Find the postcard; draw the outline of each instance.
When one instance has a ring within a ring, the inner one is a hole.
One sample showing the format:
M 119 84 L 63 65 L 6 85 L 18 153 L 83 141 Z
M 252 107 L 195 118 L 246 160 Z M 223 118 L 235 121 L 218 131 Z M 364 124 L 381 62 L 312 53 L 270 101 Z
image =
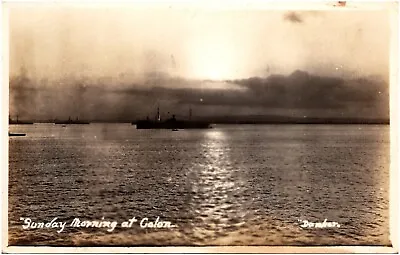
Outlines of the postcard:
M 153 2 L 135 1 L 131 2 L 9 2 L 3 3 L 3 95 L 8 122 L 3 124 L 8 133 L 4 138 L 3 190 L 3 251 L 16 252 L 238 252 L 396 252 L 396 221 L 396 157 L 391 156 L 396 147 L 396 118 L 392 92 L 397 89 L 398 25 L 397 2 L 307 2 L 288 3 L 251 1 L 243 2 Z

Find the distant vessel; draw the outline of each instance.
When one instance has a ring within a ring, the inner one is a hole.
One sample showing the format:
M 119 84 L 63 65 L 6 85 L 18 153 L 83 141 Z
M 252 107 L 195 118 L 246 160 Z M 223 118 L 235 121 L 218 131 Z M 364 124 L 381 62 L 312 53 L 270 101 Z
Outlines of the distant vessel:
M 26 136 L 26 134 L 24 133 L 12 133 L 8 132 L 8 136 Z
M 69 119 L 67 120 L 55 120 L 54 123 L 56 124 L 60 124 L 64 125 L 69 124 L 90 124 L 90 122 L 79 120 L 77 117 L 76 120 L 72 120 L 69 116 Z
M 137 130 L 138 129 L 171 129 L 174 131 L 176 131 L 180 129 L 206 129 L 211 127 L 210 123 L 201 121 L 192 121 L 191 118 L 191 110 L 190 108 L 189 120 L 177 120 L 173 114 L 172 118 L 162 121 L 161 120 L 159 108 L 159 106 L 157 109 L 157 115 L 154 121 L 148 118 L 145 120 L 139 120 L 135 122 L 132 122 L 132 125 L 136 125 Z
M 33 124 L 33 122 L 24 121 L 20 121 L 18 118 L 18 115 L 16 116 L 17 118 L 18 119 L 14 120 L 9 116 L 9 124 L 17 124 L 19 125 L 26 124 L 24 125 L 29 124 Z

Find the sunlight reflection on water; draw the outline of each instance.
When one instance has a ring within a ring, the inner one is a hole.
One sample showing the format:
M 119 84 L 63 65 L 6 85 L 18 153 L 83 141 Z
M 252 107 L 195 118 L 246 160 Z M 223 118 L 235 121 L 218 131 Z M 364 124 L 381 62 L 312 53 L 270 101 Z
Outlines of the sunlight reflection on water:
M 220 126 L 207 130 L 184 130 L 177 132 L 166 130 L 136 130 L 131 125 L 117 124 L 91 124 L 86 126 L 69 126 L 64 128 L 54 125 L 11 126 L 9 131 L 27 133 L 27 137 L 11 137 L 9 161 L 9 235 L 11 244 L 128 245 L 191 245 L 222 245 L 359 244 L 388 244 L 389 129 L 385 126 L 359 126 L 300 125 Z M 41 230 L 23 231 L 18 217 L 28 217 L 49 220 L 56 216 L 65 221 L 78 217 L 91 219 L 100 217 L 121 221 L 133 216 L 142 217 L 155 217 L 160 216 L 177 224 L 179 228 L 162 231 L 134 228 L 127 230 L 117 229 L 111 234 L 94 229 L 80 230 L 67 229 L 62 234 Z M 304 230 L 298 227 L 297 218 L 313 221 L 326 219 L 340 222 L 343 228 L 331 230 Z

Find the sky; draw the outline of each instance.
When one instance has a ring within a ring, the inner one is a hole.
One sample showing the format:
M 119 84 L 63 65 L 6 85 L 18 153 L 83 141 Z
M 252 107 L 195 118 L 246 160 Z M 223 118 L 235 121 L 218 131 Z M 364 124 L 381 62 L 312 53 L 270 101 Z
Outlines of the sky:
M 148 89 L 158 85 L 172 89 L 186 87 L 194 89 L 225 89 L 235 93 L 248 90 L 249 86 L 233 81 L 257 76 L 266 79 L 272 75 L 291 76 L 297 69 L 318 77 L 334 77 L 347 80 L 369 77 L 380 80 L 376 92 L 386 90 L 381 80 L 388 82 L 390 46 L 390 19 L 387 10 L 304 10 L 220 9 L 185 8 L 172 5 L 138 7 L 133 5 L 119 6 L 60 6 L 47 4 L 27 5 L 9 5 L 9 69 L 11 81 L 10 88 L 10 109 L 14 114 L 26 102 L 17 101 L 28 97 L 19 95 L 27 92 L 26 86 L 35 90 L 37 96 L 44 97 L 43 86 L 52 90 L 72 90 L 71 95 L 80 91 L 73 88 L 89 84 L 106 90 L 123 89 Z M 37 99 L 43 112 L 51 106 Z M 39 116 L 25 110 L 27 116 Z M 107 98 L 115 97 L 107 91 Z M 242 101 L 239 95 L 234 102 Z M 13 86 L 20 89 L 14 93 Z M 50 115 L 61 115 L 54 112 Z
M 19 73 L 21 67 L 27 68 L 33 77 L 57 78 L 67 76 L 74 76 L 78 73 L 91 77 L 117 77 L 124 74 L 131 75 L 152 72 L 163 72 L 187 78 L 206 79 L 233 79 L 273 73 L 290 73 L 297 69 L 308 71 L 329 73 L 338 68 L 365 74 L 386 74 L 388 69 L 389 41 L 390 32 L 388 12 L 384 11 L 318 11 L 256 10 L 214 10 L 194 8 L 187 9 L 171 6 L 147 9 L 130 6 L 123 8 L 119 6 L 105 8 L 75 7 L 36 6 L 28 8 L 16 7 L 10 10 L 10 68 L 11 74 Z

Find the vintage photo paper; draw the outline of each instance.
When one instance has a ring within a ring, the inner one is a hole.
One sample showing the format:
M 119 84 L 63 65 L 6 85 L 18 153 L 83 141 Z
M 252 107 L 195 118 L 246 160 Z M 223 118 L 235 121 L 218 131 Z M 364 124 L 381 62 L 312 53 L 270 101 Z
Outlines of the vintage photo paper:
M 3 229 L 3 251 L 100 252 L 145 252 L 150 248 L 160 252 L 330 252 L 392 252 L 396 250 L 393 238 L 396 234 L 393 203 L 396 160 L 391 155 L 396 146 L 393 129 L 397 124 L 391 97 L 397 82 L 397 2 L 372 3 L 332 2 L 284 4 L 252 2 L 229 5 L 221 3 L 147 3 L 143 2 L 105 3 L 24 3 L 8 2 L 3 4 L 3 90 L 8 117 L 4 164 Z

